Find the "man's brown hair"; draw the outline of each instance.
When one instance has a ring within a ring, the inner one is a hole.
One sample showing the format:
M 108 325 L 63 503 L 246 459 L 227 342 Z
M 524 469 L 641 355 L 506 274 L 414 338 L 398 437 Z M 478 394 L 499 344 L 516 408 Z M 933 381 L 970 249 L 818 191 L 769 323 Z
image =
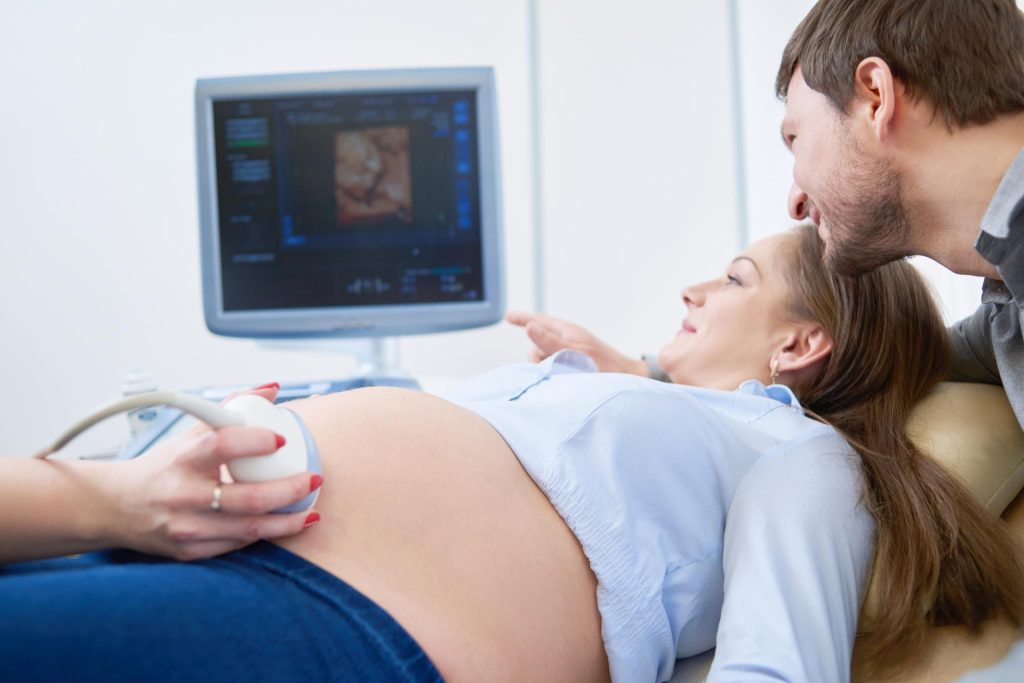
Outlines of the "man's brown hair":
M 819 0 L 793 33 L 785 49 L 776 79 L 776 94 L 784 100 L 793 74 L 798 66 L 808 86 L 825 95 L 843 113 L 854 94 L 854 73 L 862 59 L 877 56 L 885 61 L 913 99 L 930 102 L 949 128 L 988 123 L 1003 114 L 1024 110 L 1024 17 L 1013 0 Z

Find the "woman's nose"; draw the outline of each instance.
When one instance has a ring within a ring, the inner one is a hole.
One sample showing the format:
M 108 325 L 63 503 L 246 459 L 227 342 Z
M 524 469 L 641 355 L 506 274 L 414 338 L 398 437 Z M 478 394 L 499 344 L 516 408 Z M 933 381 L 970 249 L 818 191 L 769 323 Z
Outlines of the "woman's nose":
M 788 204 L 788 208 L 791 218 L 798 220 L 802 220 L 806 218 L 808 214 L 808 198 L 805 192 L 794 182 L 789 195 Z
M 698 285 L 691 285 L 683 289 L 681 293 L 681 297 L 684 304 L 688 307 L 699 306 L 702 304 L 704 297 L 701 287 Z

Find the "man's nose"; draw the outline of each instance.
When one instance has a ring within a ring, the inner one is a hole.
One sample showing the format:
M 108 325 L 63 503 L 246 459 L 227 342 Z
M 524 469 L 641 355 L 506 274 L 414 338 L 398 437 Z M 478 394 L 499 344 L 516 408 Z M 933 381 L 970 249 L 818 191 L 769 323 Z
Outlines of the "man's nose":
M 794 182 L 791 189 L 788 200 L 788 208 L 791 218 L 798 220 L 802 220 L 806 218 L 808 214 L 808 198 L 805 192 Z

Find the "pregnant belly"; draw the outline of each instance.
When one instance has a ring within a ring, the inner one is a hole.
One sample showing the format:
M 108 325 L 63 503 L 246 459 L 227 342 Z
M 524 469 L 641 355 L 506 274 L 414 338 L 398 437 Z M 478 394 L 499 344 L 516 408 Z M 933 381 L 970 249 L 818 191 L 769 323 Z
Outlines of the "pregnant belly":
M 426 393 L 374 387 L 288 404 L 306 421 L 324 460 L 324 486 L 316 507 L 323 517 L 320 524 L 279 544 L 348 582 L 383 607 L 414 636 L 448 681 L 608 681 L 607 662 L 601 639 L 595 578 L 578 542 L 497 432 L 478 416 Z

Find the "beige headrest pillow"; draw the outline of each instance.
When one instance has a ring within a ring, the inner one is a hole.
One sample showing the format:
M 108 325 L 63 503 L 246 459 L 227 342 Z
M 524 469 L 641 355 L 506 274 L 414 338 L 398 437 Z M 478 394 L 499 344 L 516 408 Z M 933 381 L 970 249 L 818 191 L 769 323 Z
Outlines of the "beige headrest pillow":
M 917 446 L 943 464 L 954 476 L 958 477 L 984 506 L 998 517 L 1024 486 L 1024 434 L 1001 387 L 981 384 L 945 382 L 941 384 L 914 409 L 908 422 L 907 432 Z M 873 573 L 861 613 L 861 619 L 869 618 L 879 610 L 875 577 Z
M 917 446 L 934 457 L 963 482 L 981 503 L 993 514 L 1000 516 L 1024 486 L 1024 434 L 1002 388 L 991 385 L 947 382 L 941 384 L 914 409 L 908 424 L 908 433 Z

